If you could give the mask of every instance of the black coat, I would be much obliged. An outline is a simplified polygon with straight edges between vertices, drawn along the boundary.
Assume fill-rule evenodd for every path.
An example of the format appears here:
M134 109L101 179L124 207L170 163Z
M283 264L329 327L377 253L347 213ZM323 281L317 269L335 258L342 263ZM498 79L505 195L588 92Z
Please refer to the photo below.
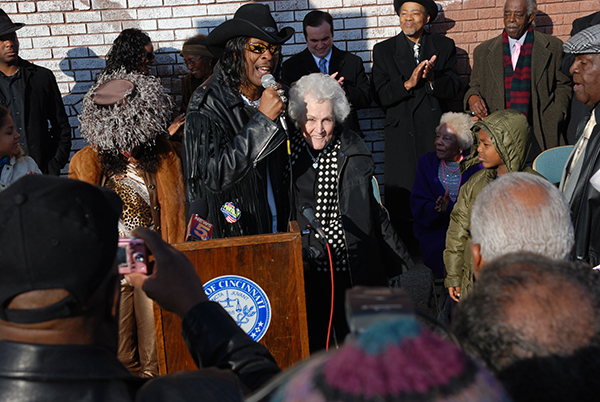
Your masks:
M363 66L363 62L361 58L348 52L339 49L333 45L328 73L332 74L338 71L337 79L344 77L343 88L352 107L351 115L349 115L345 125L346 126L364 137L360 128L357 114L357 110L363 108L369 107L373 99L369 82ZM289 86L305 75L321 72L308 48L303 51L293 56L282 64L282 82Z
M600 124L596 124L585 149L584 158L581 171L570 201L571 216L575 234L575 245L573 257L576 261L586 262L593 266L600 265L600 193L590 184L590 178L600 170ZM596 106L596 120L600 123L600 110ZM579 137L585 125L581 123Z
M422 80L411 91L407 91L403 85L410 77L416 66L413 55L413 49L409 46L405 34L401 33L396 36L375 45L373 52L373 84L380 104L387 113L384 124L385 142L385 185L386 205L391 206L401 202L394 199L400 192L406 197L412 189L415 178L418 159L423 153L434 151L435 130L443 112L447 111L446 101L455 98L462 86L457 73L456 47L453 40L439 35L424 33L421 40L421 60L429 59L435 54L433 90ZM395 212L391 207L390 212Z
M28 153L35 161L42 172L46 174L58 175L69 159L71 148L71 132L62 97L53 74L49 69L39 66L19 58L18 63L23 75L24 83L24 99L26 134ZM5 94L0 91L0 105L6 106Z
M289 185L284 175L290 163L286 148L286 133L279 125L253 107L245 105L239 93L220 83L221 71L217 66L214 74L194 92L187 110L183 143L183 167L187 201L191 202L201 197L208 202L208 221L214 225L213 234L214 238L267 233L272 233L272 222L267 197L267 165L272 185L278 216L278 231L286 231L289 222ZM232 202L241 212L240 219L234 223L228 223L220 209L227 202Z
M91 345L51 345L29 344L4 341L0 342L0 394L3 400L22 401L26 402L58 400L88 402L120 402L137 400L150 401L242 401L244 390L256 390L280 371L269 351L246 335L217 303L205 302L194 306L185 316L182 323L182 335L193 359L201 369L175 373L150 379L135 377L118 361L115 353L104 347Z
M373 193L372 178L375 170L375 166L368 148L357 134L350 130L344 129L337 132L341 139L341 147L338 159L338 203L345 235L352 285L383 286L387 285L386 277L393 277L407 270L412 263L410 256L392 226L386 212L376 199ZM295 211L298 216L300 211Z

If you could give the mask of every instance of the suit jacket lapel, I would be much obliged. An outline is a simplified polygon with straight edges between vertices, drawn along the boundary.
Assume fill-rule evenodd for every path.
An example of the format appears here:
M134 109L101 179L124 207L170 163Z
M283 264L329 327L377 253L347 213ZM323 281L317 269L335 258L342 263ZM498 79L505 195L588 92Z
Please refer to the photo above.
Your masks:
M329 65L329 71L328 69L329 74L330 74L341 71L345 63L343 51L340 50L334 46L333 46L332 50L332 54ZM337 78L340 78L338 74Z
M421 61L426 60L428 60L432 57L437 54L437 52L429 35L429 34L424 33L422 37L421 44L420 55L420 59Z
M308 48L301 53L301 65L302 69L308 72L308 74L317 72L321 72Z
M532 52L532 85L537 86L545 71L549 62L551 56L551 52L547 48L549 43L544 37L540 35L536 35L534 30L534 40Z
M502 35L498 39L491 43L487 57L488 69L489 74L491 80L493 80L496 91L500 91L502 94L503 104L505 104L504 87L504 71L503 64L504 66L503 56Z
M394 55L394 60L402 76L406 79L410 78L411 75L415 67L414 65L413 50L408 47L406 36L402 33L396 36L396 51Z

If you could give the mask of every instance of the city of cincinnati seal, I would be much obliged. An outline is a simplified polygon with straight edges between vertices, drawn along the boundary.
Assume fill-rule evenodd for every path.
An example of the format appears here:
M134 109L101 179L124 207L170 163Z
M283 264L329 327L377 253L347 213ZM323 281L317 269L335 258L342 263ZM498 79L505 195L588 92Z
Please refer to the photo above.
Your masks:
M234 320L253 340L258 341L263 337L269 326L271 319L271 306L266 294L260 286L254 282L244 277L233 275L219 276L209 281L203 286L209 300L220 303L223 308L231 315Z

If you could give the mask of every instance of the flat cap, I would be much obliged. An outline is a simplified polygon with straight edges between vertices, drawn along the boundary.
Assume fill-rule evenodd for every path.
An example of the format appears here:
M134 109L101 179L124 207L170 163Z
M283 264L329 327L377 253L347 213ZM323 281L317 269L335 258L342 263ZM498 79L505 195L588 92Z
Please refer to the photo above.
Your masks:
M565 53L574 54L587 54L600 53L600 25L594 25L576 34L563 44L563 49Z

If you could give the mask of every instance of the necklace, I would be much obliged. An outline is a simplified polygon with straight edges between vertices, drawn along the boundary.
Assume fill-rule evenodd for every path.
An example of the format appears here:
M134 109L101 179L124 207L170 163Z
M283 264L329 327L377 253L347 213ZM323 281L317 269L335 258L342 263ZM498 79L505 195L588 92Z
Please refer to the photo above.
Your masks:
M448 167L445 160L442 160L442 174L445 187L449 192L449 197L452 202L457 202L458 192L462 179L462 177L459 172L458 177L458 184L456 188L456 194L452 198L452 192L447 182L447 176L454 178L459 171L460 167L459 163L455 169Z
M317 169L319 164L318 163L318 156L316 157L313 156L310 150L310 149L306 143L305 141L305 146L309 155L311 158L313 162L312 167L315 169Z

